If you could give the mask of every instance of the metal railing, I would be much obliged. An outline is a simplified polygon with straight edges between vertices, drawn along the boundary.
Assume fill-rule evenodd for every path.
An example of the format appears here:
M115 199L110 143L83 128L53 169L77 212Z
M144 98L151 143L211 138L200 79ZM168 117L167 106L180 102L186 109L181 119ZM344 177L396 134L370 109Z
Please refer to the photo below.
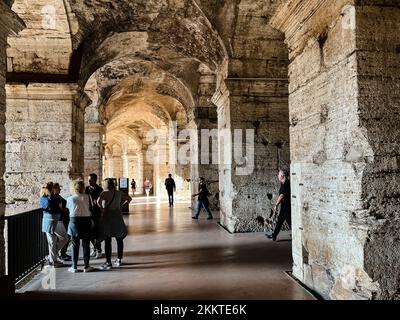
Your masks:
M5 235L7 244L6 248L7 270L7 274L13 278L16 283L26 276L40 265L43 266L48 250L47 242L45 234L42 231L42 221L43 213L41 209L31 211L9 216L2 217L5 221Z

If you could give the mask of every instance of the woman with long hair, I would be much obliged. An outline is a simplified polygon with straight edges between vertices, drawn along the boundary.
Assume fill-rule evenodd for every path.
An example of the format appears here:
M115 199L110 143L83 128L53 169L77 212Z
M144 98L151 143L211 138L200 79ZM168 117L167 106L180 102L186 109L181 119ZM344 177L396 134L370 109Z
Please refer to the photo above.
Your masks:
M118 268L121 266L123 255L123 240L127 235L127 228L124 222L121 207L133 200L130 196L115 189L115 185L113 179L105 179L103 186L104 190L98 199L98 204L102 209L101 232L105 241L105 246L106 262L100 267L104 270L108 270L112 268L111 260L112 250L111 244L112 238L116 238L118 256L114 263L114 267Z
M71 190L72 195L68 197L66 206L70 214L70 221L68 229L68 234L71 238L73 248L72 265L67 271L74 273L78 272L77 266L79 254L80 241L82 240L84 267L84 272L90 272L95 270L89 265L90 255L90 240L92 236L91 202L89 195L85 194L85 185L83 181L79 180L72 181Z

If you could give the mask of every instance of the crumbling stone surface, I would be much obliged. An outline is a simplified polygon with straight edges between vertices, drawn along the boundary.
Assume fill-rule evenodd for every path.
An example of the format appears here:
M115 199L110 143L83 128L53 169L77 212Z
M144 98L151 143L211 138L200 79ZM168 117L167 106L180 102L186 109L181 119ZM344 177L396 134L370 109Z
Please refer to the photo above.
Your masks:
M0 154L5 155L5 132L4 123L5 125L6 96L5 86L6 82L6 62L7 36L14 35L24 27L23 23L15 13L11 11L7 3L0 2ZM4 238L4 222L0 222L0 276L4 275L6 270L5 265L5 250L6 242ZM5 193L4 178L0 178L0 217L4 216L5 208ZM0 155L0 177L3 177L5 165L5 157Z
M232 130L239 129L249 129L254 130L254 150L250 150L246 145L245 133L242 138L243 156L254 151L254 169L250 175L237 175L236 168L243 166L235 163L231 166L220 167L220 194L222 223L230 232L240 232L263 231L265 226L259 224L256 219L260 216L267 219L274 204L268 200L268 194L274 195L274 202L280 186L276 175L280 169L288 169L290 161L289 156L288 100L287 69L287 49L283 42L283 34L273 29L268 23L272 13L276 8L276 3L269 1L265 2L257 1L241 1L238 8L235 32L232 41L232 56L227 65L225 84L221 85L226 87L225 94L229 95L229 101L221 96L216 103L219 109L218 120L220 129L228 128ZM268 224L267 231L275 226Z
M5 175L7 212L14 214L18 212L29 210L38 207L37 202L41 185L48 181L59 182L63 189L62 195L70 194L69 186L70 180L81 176L83 171L83 116L83 109L76 100L77 87L72 85L48 84L31 84L27 85L7 85L6 140L6 171Z
M8 72L25 72L66 74L68 73L72 51L71 36L68 18L65 9L63 0L15 0L12 9L25 22L26 26L22 31L15 35L8 38L9 47L7 50L8 68Z
M398 66L398 54L395 47L399 41L396 25L400 8L384 9L372 6L353 6L352 2L340 1L331 2L325 1L287 1L272 23L285 32L290 54L291 63L289 67L289 96L291 153L293 242L294 275L327 298L336 299L398 299L399 279L395 260L399 259L398 238L398 210L399 206L397 194L398 176L396 161L396 148L398 113L398 75L392 66ZM296 8L296 14L291 14L291 8Z
M376 294L377 298L390 299L399 299L400 277L400 271L398 261L400 257L400 240L399 236L400 228L400 174L399 161L400 151L399 147L400 131L398 124L400 120L400 53L400 36L398 32L400 25L400 4L397 2L397 8L382 8L374 6L357 7L357 29L369 31L357 33L356 39L358 50L357 56L358 70L360 124L366 131L366 137L374 155L366 164L361 183L363 207L368 214L367 223L369 228L364 247L364 257L365 269L371 278L378 283L380 289Z
M66 192L71 179L90 172L116 177L135 174L141 191L144 178L151 178L156 193L162 192L162 182L167 173L172 172L181 186L180 195L188 198L189 184L194 192L199 175L207 178L213 196L210 200L214 209L220 208L222 225L232 232L264 231L273 229L275 221L268 220L279 186L277 179L278 168L290 169L292 190L293 250L293 271L295 276L328 299L399 299L399 292L399 151L399 34L400 9L398 0L220 0L151 0L147 1L15 0L0 3L0 135L5 111L5 65L12 76L19 74L22 83L7 84L6 145L0 141L0 147L6 155L6 199L10 212L29 209L36 204L40 184L50 179L61 182ZM150 129L161 129L171 139L170 121L177 121L177 129L254 129L254 170L250 175L238 176L236 171L241 164L154 166L144 160L150 144L145 138ZM233 154L234 141L220 139L215 152L222 159ZM54 82L69 78L72 83L42 83L43 73L51 74ZM4 3L21 16L27 28L18 33L20 22ZM10 29L15 30L8 40L7 63L5 57L6 37ZM191 147L201 148L198 135ZM54 7L55 15L45 10L46 4ZM3 255L2 238L0 234L0 262Z

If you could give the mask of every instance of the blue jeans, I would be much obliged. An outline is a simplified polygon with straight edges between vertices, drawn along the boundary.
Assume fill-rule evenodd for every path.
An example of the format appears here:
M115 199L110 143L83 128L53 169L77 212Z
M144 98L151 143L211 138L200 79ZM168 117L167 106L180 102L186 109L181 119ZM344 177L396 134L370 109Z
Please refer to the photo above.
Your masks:
M199 200L198 201L197 206L195 212L195 217L198 217L202 208L204 208L209 217L212 217L212 214L207 204L206 205L203 201Z

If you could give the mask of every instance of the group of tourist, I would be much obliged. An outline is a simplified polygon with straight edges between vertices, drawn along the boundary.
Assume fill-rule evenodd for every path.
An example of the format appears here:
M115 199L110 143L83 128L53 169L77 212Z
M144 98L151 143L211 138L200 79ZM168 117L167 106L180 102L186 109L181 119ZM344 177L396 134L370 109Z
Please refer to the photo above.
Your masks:
M84 272L90 272L94 270L90 265L90 257L103 258L102 245L103 241L106 260L101 267L102 270L109 270L113 267L121 267L124 248L123 240L127 235L127 229L122 216L121 207L131 202L132 198L127 194L117 190L113 179L105 179L103 185L104 189L97 184L97 174L90 174L87 187L81 179L73 181L71 187L71 196L65 200L60 194L61 188L59 183L48 182L41 189L39 203L43 211L42 231L46 233L49 251L48 259L49 265L56 267L63 265L65 261L72 261L72 266L67 270L73 273L78 272L78 261L80 245L82 244L83 252ZM275 208L275 212L280 204L281 208L276 227L272 234L267 234L267 237L275 241L285 220L290 225L290 183L287 172L281 170L278 176L281 186ZM204 178L200 177L199 192L192 195L199 198L193 219L198 219L202 208L208 215L208 219L213 219L208 200L209 192ZM174 206L174 199L173 194L176 190L175 182L170 173L165 181L170 207ZM112 252L112 238L116 238L117 246L117 258L112 265L111 259ZM67 254L70 241L72 245L72 257ZM94 252L90 253L90 246L92 242Z
M90 256L98 258L103 257L102 250L102 242L104 241L105 256L106 260L101 267L102 270L109 270L113 267L121 267L123 255L123 240L127 234L127 229L122 216L121 207L128 203L132 200L130 196L117 190L113 179L104 179L104 189L97 184L97 174L90 174L87 188L82 180L74 180L71 185L71 196L65 200L60 194L61 189L58 183L49 182L44 185L40 193L39 203L43 210L42 231L46 233L49 249L48 261L50 266L59 267L66 261L72 261L72 266L67 270L73 273L78 272L78 265L79 249L82 242L83 252L84 272L90 272L95 270L90 265ZM116 238L118 254L113 266L111 261L112 251L111 246L112 238ZM72 257L66 254L70 240L72 244ZM90 251L90 242L94 249L92 255Z

